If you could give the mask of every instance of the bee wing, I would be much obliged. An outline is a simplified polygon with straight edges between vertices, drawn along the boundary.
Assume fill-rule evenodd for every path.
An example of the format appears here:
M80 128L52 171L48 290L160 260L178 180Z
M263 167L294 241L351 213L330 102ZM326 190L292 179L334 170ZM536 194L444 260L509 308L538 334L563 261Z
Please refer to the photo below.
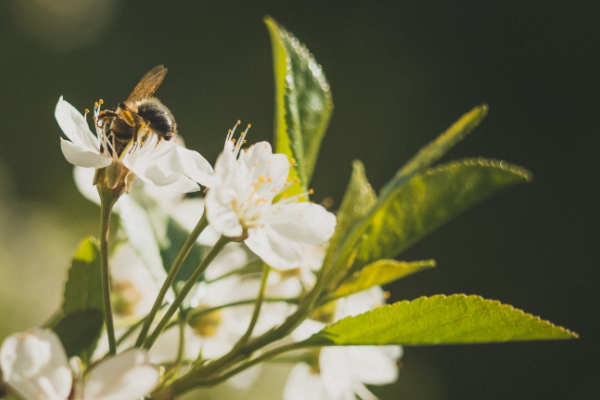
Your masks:
M162 65L160 65L155 67L143 76L139 83L138 83L129 96L127 100L128 103L133 102L152 97L162 82L168 70Z

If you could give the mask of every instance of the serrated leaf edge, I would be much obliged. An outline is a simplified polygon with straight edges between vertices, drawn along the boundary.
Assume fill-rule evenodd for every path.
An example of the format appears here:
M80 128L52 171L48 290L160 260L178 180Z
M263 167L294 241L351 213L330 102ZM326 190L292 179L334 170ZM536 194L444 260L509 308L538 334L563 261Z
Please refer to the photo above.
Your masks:
M496 168L500 169L522 176L526 181L530 181L534 178L532 172L521 166L509 163L503 160L491 159L480 157L474 158L467 158L453 161L427 169L416 175L417 176L424 176L434 174L434 173L446 171L458 166L464 165L469 166L478 166Z
M456 298L473 299L484 301L490 304L499 305L500 310L508 310L519 313L524 317L533 319L546 325L553 329L557 329L571 336L571 339L579 339L579 334L564 327L555 324L538 316L533 315L511 305L503 303L498 300L487 299L477 295L468 295L464 294L456 294L448 295L442 294L431 296L424 296L411 300L405 300L381 306L367 312L354 316L345 318L324 328L325 329L332 327L342 321L352 320L370 314L379 310L389 308L398 304L409 304L413 302L425 300ZM323 339L333 342L333 338L339 336L332 333L322 331L312 336L310 340L315 340L316 344L325 346L326 345L338 345L334 343L324 344Z

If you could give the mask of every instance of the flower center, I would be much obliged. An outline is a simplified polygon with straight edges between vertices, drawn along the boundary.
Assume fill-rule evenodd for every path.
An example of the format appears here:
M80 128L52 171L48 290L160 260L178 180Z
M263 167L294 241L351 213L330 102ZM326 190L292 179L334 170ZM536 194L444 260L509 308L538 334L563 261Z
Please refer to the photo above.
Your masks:
M123 316L130 316L134 315L135 308L143 296L133 285L131 282L122 281L124 282L115 282L112 286L113 293L112 300L113 309L116 314Z
M222 316L221 311L217 310L210 312L206 313L190 318L189 324L194 330L197 333L201 336L206 337L212 337L216 336L218 329L221 324L222 320ZM200 306L195 310L205 310L209 308L208 306Z

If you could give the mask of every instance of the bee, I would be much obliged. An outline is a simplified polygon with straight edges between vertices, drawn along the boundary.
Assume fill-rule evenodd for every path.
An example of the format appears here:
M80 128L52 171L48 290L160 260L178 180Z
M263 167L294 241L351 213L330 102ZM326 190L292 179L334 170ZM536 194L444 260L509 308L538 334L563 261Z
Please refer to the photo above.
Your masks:
M141 132L143 136L154 133L162 140L168 141L177 135L177 125L173 115L169 109L156 98L152 97L162 82L168 70L162 64L155 67L145 74L126 100L118 105L116 111L108 110L101 111L97 117L97 123L104 123L105 134L110 143L114 143L114 148L109 151L115 151L119 157L131 140L137 143Z

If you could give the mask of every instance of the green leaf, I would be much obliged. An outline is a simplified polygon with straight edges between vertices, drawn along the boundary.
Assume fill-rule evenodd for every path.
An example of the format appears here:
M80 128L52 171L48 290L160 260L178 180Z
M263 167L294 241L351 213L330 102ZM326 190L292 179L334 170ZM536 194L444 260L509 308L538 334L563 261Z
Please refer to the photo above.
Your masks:
M367 289L373 286L387 284L417 272L435 267L436 264L434 260L430 260L411 262L402 262L394 260L380 260L366 266L361 270L356 272L335 291L333 297L344 297Z
M91 353L90 349L94 347L100 336L102 329L104 320L102 311L98 309L87 309L72 312L62 319L53 329L53 330L59 337L67 353L68 357L76 356L82 356L82 354L86 354L83 358L88 358Z
M348 233L353 223L368 213L377 201L377 196L367 179L365 172L364 166L360 160L354 160L352 165L353 171L347 188L337 214L337 222L335 231L329 243L324 263L325 266L329 266L334 254L338 248L338 244L343 242L343 240Z
M497 301L487 300L477 296L455 295L448 296L438 295L430 297L424 297L411 301L404 301L384 306L354 317L349 317L325 328L309 340L316 345L382 345L395 344L408 346L419 345L462 344L519 341L563 339L573 339L579 337L575 333L517 309L509 305L504 305Z
M327 261L333 265L334 274L339 274L339 270L344 270L347 264L351 262L359 242L365 237L365 233L374 215L389 202L389 197L394 195L397 190L405 184L414 176L440 158L452 147L478 126L487 114L488 108L485 104L474 108L464 115L436 139L423 148L404 166L399 170L391 181L382 189L380 198L375 206L371 208L370 214L365 216L361 221L356 223L346 235L340 247L336 249L336 257Z
M171 217L167 218L166 237L159 243L160 251L164 268L168 272L173 264L183 246L189 237L190 233ZM175 279L175 283L182 281L185 282L190 278L202 259L202 250L200 245L196 242L190 251L186 259L182 265Z
M385 197L404 184L413 176L436 161L480 124L487 115L488 111L488 106L484 104L474 108L465 114L443 133L423 148L397 172L395 176L381 191L381 195L385 200Z
M50 324L60 337L70 356L78 355L86 364L93 352L100 335L104 321L103 316L103 299L99 244L96 239L89 237L82 241L72 261L64 291L63 302L60 310L55 316ZM81 327L76 324L83 324Z
M420 239L455 216L499 190L514 184L526 182L530 179L530 173L522 168L499 161L479 159L470 159L450 163L421 173L379 201L360 228L359 242L350 247L357 249L352 270L358 270L363 266L382 258L392 258Z
M292 166L290 173L290 178L298 177L300 182L288 190L289 194L306 191L314 170L321 142L325 134L333 109L333 104L330 88L321 67L306 47L292 34L270 17L266 17L265 21L270 35L273 50L276 96L276 120L275 145L277 153L283 153L296 160L296 165Z
M89 309L97 309L102 310L103 304L102 284L99 245L96 239L89 237L82 241L77 252L72 260L71 268L69 269L67 281L65 285L63 301L61 310L63 315L67 315L75 311Z

